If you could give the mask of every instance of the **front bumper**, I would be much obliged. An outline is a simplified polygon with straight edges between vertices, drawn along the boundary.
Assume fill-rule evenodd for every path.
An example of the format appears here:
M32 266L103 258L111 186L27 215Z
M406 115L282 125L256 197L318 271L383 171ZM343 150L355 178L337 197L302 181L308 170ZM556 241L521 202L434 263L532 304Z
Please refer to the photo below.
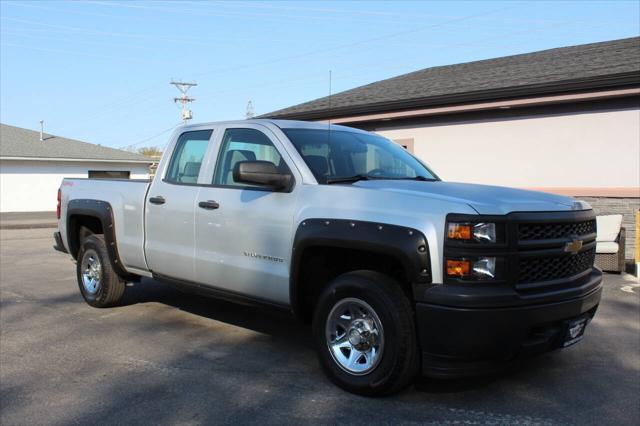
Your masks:
M416 316L419 339L422 348L423 374L432 377L448 378L481 374L499 370L521 358L555 349L562 346L565 329L564 325L566 320L585 315L590 319L594 316L601 298L602 288L602 273L595 268L588 278L590 291L586 294L576 298L548 303L501 307L487 303L486 307L464 307L425 303L416 303ZM451 291L456 292L455 287L451 286Z

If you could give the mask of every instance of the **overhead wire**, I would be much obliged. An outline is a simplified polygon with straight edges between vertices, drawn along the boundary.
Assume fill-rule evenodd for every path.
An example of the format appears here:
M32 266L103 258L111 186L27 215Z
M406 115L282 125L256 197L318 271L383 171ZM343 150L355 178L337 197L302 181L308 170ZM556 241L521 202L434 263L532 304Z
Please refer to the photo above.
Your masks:
M184 123L180 122L158 133L133 143L121 146L120 149L130 149L141 144L149 141L159 137L165 134L183 124Z

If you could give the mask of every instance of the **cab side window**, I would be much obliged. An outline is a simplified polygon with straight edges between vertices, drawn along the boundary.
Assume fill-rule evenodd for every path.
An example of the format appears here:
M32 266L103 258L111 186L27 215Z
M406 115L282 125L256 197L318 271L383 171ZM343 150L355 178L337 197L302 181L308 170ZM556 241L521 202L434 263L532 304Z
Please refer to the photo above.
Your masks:
M233 177L233 171L236 164L243 161L256 161L256 160L272 162L282 172L289 172L288 168L275 147L267 136L263 133L254 129L230 129L225 132L217 162L213 180L213 184L219 185L239 187L253 187L254 185L236 182Z
M171 183L196 184L197 180L202 163L212 134L212 130L202 130L182 133L177 142L164 180Z

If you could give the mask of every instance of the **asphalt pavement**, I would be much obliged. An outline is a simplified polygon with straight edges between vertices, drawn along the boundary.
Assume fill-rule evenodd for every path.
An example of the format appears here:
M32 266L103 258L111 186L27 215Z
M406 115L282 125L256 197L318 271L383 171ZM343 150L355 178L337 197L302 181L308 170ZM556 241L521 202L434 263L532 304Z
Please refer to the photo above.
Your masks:
M283 314L182 293L162 283L147 279L128 288L124 307L97 310L84 303L77 288L74 265L69 256L52 250L51 229L0 230L0 425L133 424L517 424L621 424L636 425L640 423L640 286L633 276L606 275L604 297L595 320L588 326L584 340L575 346L530 360L515 371L487 377L447 382L421 379L416 385L400 394L383 398L365 398L346 393L330 383L321 372L313 350L308 327Z

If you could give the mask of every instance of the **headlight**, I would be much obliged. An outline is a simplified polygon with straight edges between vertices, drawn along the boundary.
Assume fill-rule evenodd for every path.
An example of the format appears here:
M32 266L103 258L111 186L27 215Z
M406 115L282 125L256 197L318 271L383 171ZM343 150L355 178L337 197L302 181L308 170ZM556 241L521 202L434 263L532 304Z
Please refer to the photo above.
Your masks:
M480 257L473 259L447 259L446 264L446 268L447 276L454 278L485 280L490 280L495 278L496 274L496 257Z
M453 222L448 224L447 237L450 239L466 241L475 241L483 243L495 243L497 240L495 223L478 223L474 224L468 223L457 223Z
M496 266L496 257L482 257L474 262L472 270L474 276L478 279L482 280L487 279L491 279L495 278Z

